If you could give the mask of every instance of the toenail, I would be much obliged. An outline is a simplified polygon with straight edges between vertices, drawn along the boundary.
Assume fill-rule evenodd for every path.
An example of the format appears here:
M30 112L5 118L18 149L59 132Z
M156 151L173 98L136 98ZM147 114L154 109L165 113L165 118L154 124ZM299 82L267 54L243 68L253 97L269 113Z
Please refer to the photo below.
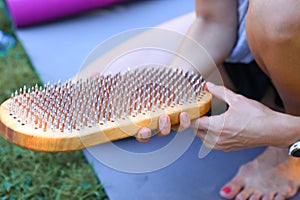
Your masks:
M231 192L231 188L230 187L226 187L222 189L222 193L223 192L227 194L229 194Z

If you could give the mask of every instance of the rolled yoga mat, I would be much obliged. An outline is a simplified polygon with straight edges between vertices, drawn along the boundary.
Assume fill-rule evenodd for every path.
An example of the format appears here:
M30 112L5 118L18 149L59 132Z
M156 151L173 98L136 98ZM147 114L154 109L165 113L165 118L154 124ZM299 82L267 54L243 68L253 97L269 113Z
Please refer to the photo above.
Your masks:
M110 5L114 3L118 3L127 1L129 0L5 0L8 11L16 27L23 27L37 24L54 20L60 19L60 18L80 13L86 11Z

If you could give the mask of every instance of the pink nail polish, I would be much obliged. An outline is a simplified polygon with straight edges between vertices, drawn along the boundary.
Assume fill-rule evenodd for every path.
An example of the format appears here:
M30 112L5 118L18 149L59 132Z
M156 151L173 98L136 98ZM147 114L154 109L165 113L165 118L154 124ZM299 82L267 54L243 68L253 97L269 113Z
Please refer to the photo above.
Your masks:
M223 192L227 194L229 194L231 192L231 188L230 187L226 187L222 189L222 193Z

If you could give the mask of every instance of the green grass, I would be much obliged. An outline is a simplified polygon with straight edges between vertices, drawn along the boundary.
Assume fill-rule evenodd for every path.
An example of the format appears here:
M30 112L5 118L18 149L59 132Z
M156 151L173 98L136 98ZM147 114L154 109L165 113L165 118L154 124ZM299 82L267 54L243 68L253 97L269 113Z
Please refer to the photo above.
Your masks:
M36 152L28 150L12 145L0 137L0 200L9 199L101 199L107 199L106 195L101 185L96 178L90 165L85 160L81 151L70 152L66 153L52 153ZM6 57L0 57L0 103L7 99L13 91L25 85L30 86L41 83L41 81L34 71L30 62L20 42L18 40L16 46L10 50ZM0 29L13 34L15 34L9 22L5 17L2 10L2 0L0 3Z

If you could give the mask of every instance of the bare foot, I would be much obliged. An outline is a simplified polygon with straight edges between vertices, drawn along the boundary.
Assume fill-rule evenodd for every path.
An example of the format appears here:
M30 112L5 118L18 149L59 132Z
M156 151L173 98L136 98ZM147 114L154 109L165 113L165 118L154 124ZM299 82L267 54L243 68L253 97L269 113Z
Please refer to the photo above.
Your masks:
M223 197L227 199L232 199L235 197L236 200L261 200L283 200L289 198L293 196L297 193L300 183L300 159L296 158L288 157L287 149L281 149L273 147L268 147L266 151L259 156L254 160L240 167L240 168L236 176L221 189L220 194Z

